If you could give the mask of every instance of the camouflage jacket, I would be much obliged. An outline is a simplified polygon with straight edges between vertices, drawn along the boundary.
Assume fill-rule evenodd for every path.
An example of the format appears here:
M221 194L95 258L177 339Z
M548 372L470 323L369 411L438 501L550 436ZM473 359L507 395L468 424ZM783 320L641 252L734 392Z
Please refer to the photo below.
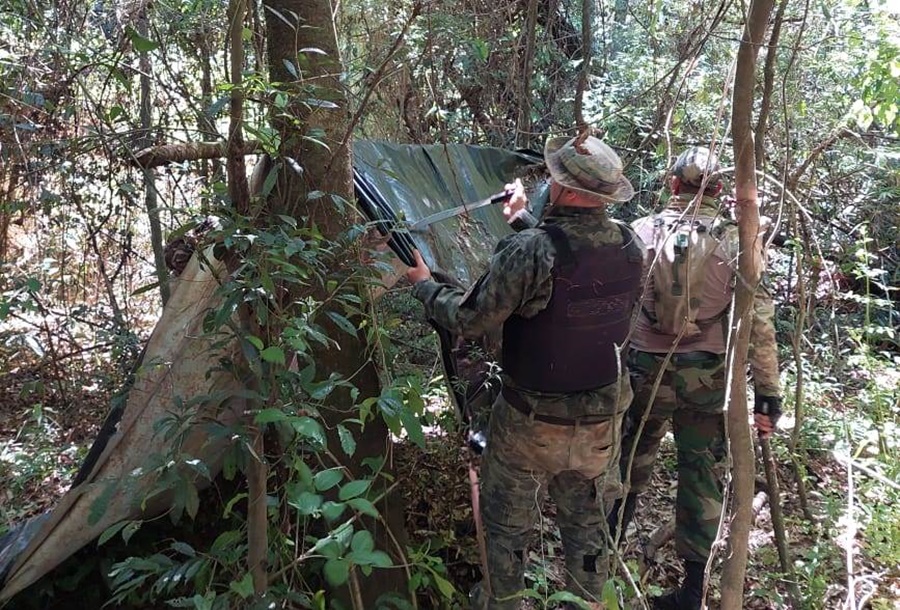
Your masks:
M774 304L764 275L755 293L748 358L756 392L768 396L780 396L780 385L774 321L775 315ZM725 296L726 302L731 299L740 248L738 226L733 223L728 223L721 238L722 250L729 268L721 273L710 271L711 279L727 285L720 287ZM668 352L671 346L671 337L659 335L645 317L639 315L633 336L632 347L643 351L659 353ZM716 325L704 343L690 345L690 350L724 353L725 349L724 325ZM694 196L690 195L672 196L663 215L679 216L683 213L690 215L695 212L690 209ZM696 216L715 217L723 215L719 199L702 196ZM640 227L653 222L653 216L637 220L633 224L640 235ZM765 264L765 252L763 252L763 264ZM760 238L760 248L764 244Z
M530 318L546 307L552 294L553 286L551 271L556 257L556 252L549 235L540 229L527 229L502 239L496 247L487 271L466 291L449 284L426 280L416 283L413 294L423 303L428 317L455 334L475 338L496 330L513 314ZM627 374L616 383L589 391L570 394L554 394L521 390L508 376L503 376L503 383L517 390L535 412L571 418L587 415L609 415L626 410L631 398L631 389ZM605 210L600 208L553 207L544 218L545 223L558 225L566 234L574 251L582 247L622 244L623 236L618 223L610 219Z

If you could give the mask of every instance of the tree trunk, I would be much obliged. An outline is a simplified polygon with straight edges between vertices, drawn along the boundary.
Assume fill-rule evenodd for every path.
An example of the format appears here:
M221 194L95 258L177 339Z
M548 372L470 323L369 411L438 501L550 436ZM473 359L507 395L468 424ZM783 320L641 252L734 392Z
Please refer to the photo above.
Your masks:
M768 126L768 117L771 110L772 100L772 94L774 87L775 65L778 53L781 29L788 0L780 0L769 41L764 68L763 90L761 98L759 115L755 131L755 160L757 170L764 171L765 165L765 156L764 152L766 131Z
M150 237L162 305L166 304L170 296L170 289L168 283L168 272L166 267L154 171L146 167L143 172L145 195L144 199L150 230ZM152 119L151 112L151 81L152 65L150 61L149 52L139 52L140 78L140 122L143 143L138 147L142 149L149 147L152 143L150 136ZM138 33L146 39L148 36L148 20L145 8L137 23Z
M516 133L516 146L527 148L531 145L532 138L531 107L531 98L532 68L536 45L536 30L538 10L538 0L529 0L527 6L526 21L524 27L525 46L523 54L521 72L519 78L519 89L517 93L519 110Z
M283 161L264 213L288 215L317 227L326 239L336 240L352 221L350 207L336 203L336 196L350 202L353 198L350 146L346 136L352 119L340 77L343 72L332 17L335 8L329 0L267 0L265 14L267 21L269 69L271 81L283 83L293 104L287 108L297 122L274 125L281 133L280 157ZM337 443L336 424L347 418L359 417L358 401L380 395L380 383L374 363L368 358L364 334L351 336L322 316L328 335L341 341L340 349L322 349L316 356L316 370L326 374L335 373L351 381L360 394L354 397L348 388L339 388L330 394L322 412L330 433L329 443ZM403 508L389 492L378 507L388 531L369 522L378 547L392 555L395 565L404 565L405 534ZM364 476L363 460L387 456L391 441L384 421L378 416L365 424L353 456L345 465L354 476ZM386 592L406 593L407 587L403 569L375 570L356 590L361 591L363 608L374 608L377 597ZM347 251L346 258L329 271L329 277L346 276L344 265L351 262L355 253ZM313 296L324 302L324 288L314 289ZM302 58L302 71L298 66L298 52ZM315 191L325 196L308 197Z
M583 110L585 93L588 88L589 77L591 72L592 52L592 38L593 6L594 0L582 0L582 63L576 87L574 116L579 132L583 131L587 126Z
M740 249L734 320L729 348L732 362L730 385L731 399L728 406L727 429L733 469L733 496L728 550L721 583L723 610L739 610L742 606L745 573L747 561L749 531L751 526L755 471L753 446L748 419L746 374L751 312L754 294L761 276L761 250L759 242L759 214L753 138L751 127L757 53L764 36L774 0L753 0L738 53L732 114L735 164L735 185L740 241Z
M625 30L625 26L628 12L628 0L615 0L614 7L614 14L613 18L611 46L609 54L609 63L611 64L619 52L623 50Z

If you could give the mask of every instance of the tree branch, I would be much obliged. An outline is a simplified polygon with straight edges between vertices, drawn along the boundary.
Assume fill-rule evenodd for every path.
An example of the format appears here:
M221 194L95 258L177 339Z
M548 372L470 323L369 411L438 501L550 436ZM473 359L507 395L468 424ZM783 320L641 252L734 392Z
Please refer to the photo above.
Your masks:
M169 144L147 148L137 152L130 161L131 165L146 169L179 162L219 158L226 157L229 145L225 142L187 142L189 143ZM255 141L243 142L233 152L243 156L261 153L262 148L259 142Z

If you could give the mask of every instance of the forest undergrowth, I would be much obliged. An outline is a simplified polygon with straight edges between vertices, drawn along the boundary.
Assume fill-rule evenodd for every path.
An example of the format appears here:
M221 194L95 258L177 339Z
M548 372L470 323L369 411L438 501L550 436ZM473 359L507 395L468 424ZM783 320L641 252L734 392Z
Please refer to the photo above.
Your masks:
M851 585L857 608L888 609L900 605L900 490L896 456L900 450L898 390L900 373L895 354L861 345L833 370L836 360L822 353L806 354L808 370L805 388L807 414L799 436L806 456L804 479L812 521L804 517L790 458L791 408L773 442L778 468L789 548L803 600L793 607L776 552L762 466L758 460L758 492L747 579L746 608L757 609L799 607L813 609L839 608L846 602ZM481 577L468 474L470 455L448 400L434 337L407 289L399 288L386 297L382 320L391 333L390 375L423 378L428 408L422 420L427 439L423 448L398 438L394 456L410 539L410 554L419 569L415 575L422 608L464 608L466 591ZM122 382L122 372L115 360L94 356L68 360L65 366L52 366L29 351L17 350L17 358L4 358L0 381L0 536L16 523L53 507L70 483L105 416L111 396ZM664 442L651 489L642 497L634 524L626 536L621 558L645 595L654 595L677 583L681 570L666 526L673 517L675 489L673 444L670 437ZM527 602L529 608L544 608L546 597L563 586L562 548L551 503L547 505L533 535L528 576L535 597ZM620 568L619 579L625 607L642 607ZM782 354L786 389L795 381L795 370L787 353ZM712 567L711 600L717 599L717 566ZM647 547L659 546L648 558Z

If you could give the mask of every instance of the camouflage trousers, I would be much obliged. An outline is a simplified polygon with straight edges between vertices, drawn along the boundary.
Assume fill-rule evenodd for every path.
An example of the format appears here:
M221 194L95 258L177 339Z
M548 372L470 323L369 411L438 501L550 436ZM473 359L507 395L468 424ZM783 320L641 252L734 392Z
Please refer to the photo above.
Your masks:
M675 538L677 555L687 561L706 562L717 534L722 506L722 480L726 450L724 427L725 371L724 356L704 353L676 354L662 373L661 381L654 398L653 389L665 356L632 350L629 362L635 396L624 422L621 461L621 476L626 489L638 494L649 485L659 446L671 421L677 452L678 485L676 499L676 525ZM634 448L633 462L630 454ZM628 474L630 465L630 487Z
M488 443L481 469L480 503L487 544L490 597L483 581L472 593L472 608L479 610L515 610L521 606L527 548L540 512L542 503L548 493L557 504L557 519L565 555L566 589L586 599L598 599L608 572L605 536L605 513L602 502L607 486L618 486L619 437L622 415L597 424L574 426L553 425L533 420L510 406L502 396L497 399L491 417Z

